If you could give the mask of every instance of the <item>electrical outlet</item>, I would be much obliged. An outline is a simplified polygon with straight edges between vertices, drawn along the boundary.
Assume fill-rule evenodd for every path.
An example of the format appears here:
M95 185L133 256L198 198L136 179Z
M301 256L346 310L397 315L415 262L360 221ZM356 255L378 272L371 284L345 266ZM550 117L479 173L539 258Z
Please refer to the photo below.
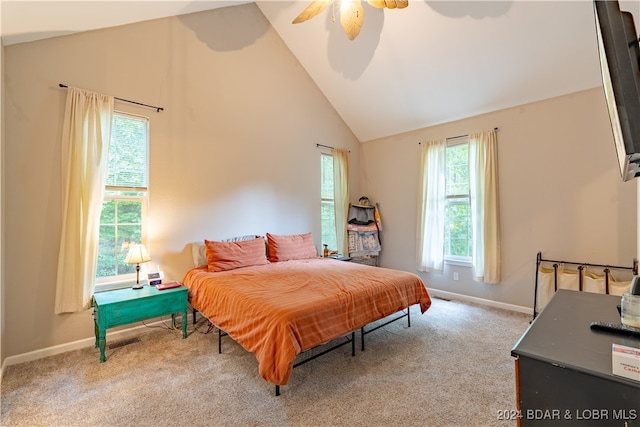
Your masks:
M459 280L459 276L458 272L453 272L453 280L455 281Z

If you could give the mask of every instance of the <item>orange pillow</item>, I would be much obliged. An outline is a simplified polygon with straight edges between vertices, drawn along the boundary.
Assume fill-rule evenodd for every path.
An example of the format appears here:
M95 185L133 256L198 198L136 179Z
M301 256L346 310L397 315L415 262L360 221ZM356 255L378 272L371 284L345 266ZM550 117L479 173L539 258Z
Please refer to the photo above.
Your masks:
M268 246L269 261L274 262L301 259L317 258L317 251L314 245L311 232L305 234L291 235L275 235L266 233Z
M232 242L205 241L208 271L215 272L235 269L237 268L258 265L263 265L268 263L266 256L264 237L256 237L256 239Z

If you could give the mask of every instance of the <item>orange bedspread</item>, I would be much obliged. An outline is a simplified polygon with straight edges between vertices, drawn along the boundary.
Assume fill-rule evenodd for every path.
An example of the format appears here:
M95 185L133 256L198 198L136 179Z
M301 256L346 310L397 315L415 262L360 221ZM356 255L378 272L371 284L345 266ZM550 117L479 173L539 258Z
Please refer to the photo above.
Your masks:
M189 289L191 305L250 352L254 353L259 363L259 373L265 379L277 385L285 385L290 377L296 354L345 335L369 323L402 310L414 304L420 304L422 314L430 307L431 300L421 279L413 273L329 259L319 258L280 262L213 273L207 272L206 267L194 268L187 273L183 281Z

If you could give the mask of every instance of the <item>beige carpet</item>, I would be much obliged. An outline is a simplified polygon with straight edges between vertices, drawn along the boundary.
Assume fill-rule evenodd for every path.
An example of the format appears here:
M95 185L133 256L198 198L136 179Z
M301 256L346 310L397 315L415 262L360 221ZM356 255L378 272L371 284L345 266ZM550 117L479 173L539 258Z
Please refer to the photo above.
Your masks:
M367 350L351 357L349 345L296 368L288 385L282 387L281 397L274 396L274 386L258 376L256 359L228 337L223 338L223 354L217 354L217 333L208 333L205 321L189 327L189 337L183 341L180 330L150 328L139 335L139 341L107 350L107 363L99 364L99 350L88 348L9 367L2 382L1 401L1 424L25 426L346 426L513 426L516 422L498 421L498 411L515 408L514 362L509 352L527 327L530 316L486 307L434 299L432 308L422 315L413 307L411 328L404 319L367 335Z

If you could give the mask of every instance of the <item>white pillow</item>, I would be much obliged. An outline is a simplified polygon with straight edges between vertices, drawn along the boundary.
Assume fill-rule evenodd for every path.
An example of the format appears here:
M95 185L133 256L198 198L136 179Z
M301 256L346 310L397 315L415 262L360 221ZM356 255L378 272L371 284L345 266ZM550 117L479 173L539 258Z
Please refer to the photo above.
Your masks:
M193 242L191 245L194 267L198 267L207 266L206 247L204 244L204 241L200 242Z
M203 240L198 242L193 242L191 245L194 267L198 267L207 266L207 260L206 247ZM238 236L227 239L221 240L223 242L232 242L250 240L254 239L260 236L254 235L246 235L242 236Z

